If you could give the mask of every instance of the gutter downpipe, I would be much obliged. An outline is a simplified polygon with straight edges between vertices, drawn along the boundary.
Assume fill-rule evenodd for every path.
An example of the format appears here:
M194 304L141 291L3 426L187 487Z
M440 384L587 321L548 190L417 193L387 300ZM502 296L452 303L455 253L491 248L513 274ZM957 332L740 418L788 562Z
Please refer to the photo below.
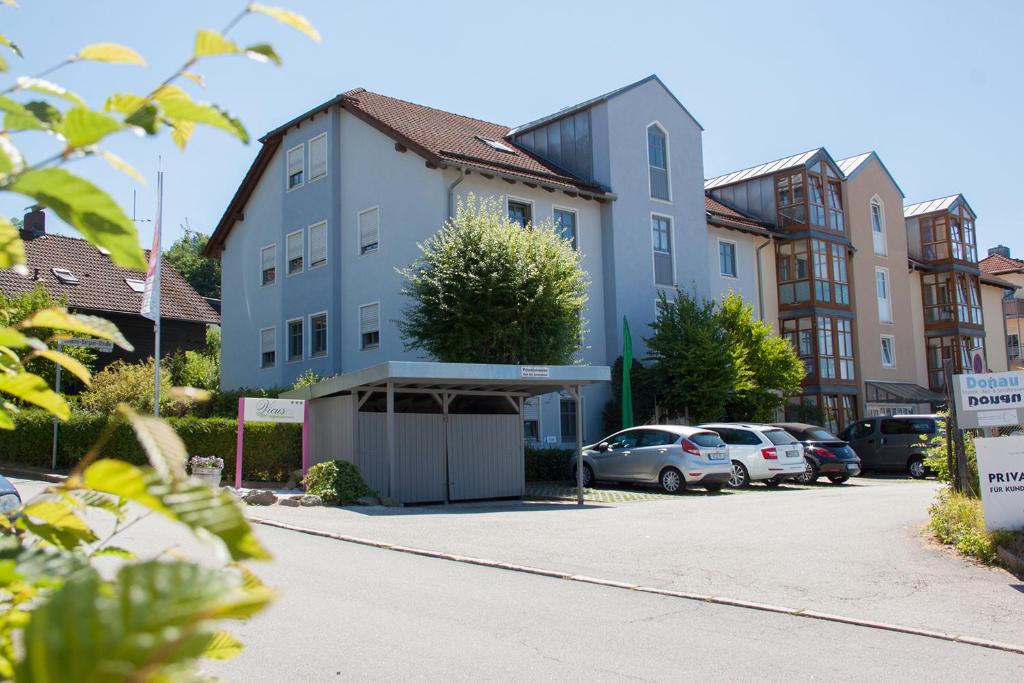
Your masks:
M755 251L756 259L758 299L758 319L763 322L764 299L763 288L763 278L761 254L762 249L772 243L774 237L768 236L765 242L758 246Z
M448 219L452 218L454 215L454 193L455 189L464 179L466 175L465 169L459 166L459 176L447 187L448 215Z

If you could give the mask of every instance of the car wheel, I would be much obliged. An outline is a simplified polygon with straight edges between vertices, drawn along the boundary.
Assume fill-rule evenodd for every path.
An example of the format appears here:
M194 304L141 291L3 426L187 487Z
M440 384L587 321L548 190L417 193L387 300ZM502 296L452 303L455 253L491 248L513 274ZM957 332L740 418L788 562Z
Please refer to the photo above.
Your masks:
M681 472L675 468L670 467L664 469L661 473L659 479L659 483L663 491L667 493L676 493L684 491L686 487L685 481Z
M704 489L709 492L718 492L722 490L723 486L723 482L707 482L703 484Z
M728 481L728 485L733 488L745 488L749 486L750 482L748 471L743 464L737 461L732 461L732 471Z
M815 483L819 476L819 471L817 466L814 461L808 458L805 458L805 470L803 474L796 478L796 481L801 484L811 484Z
M828 476L829 481L833 484L837 485L841 485L848 481L849 476L845 475L838 475L836 476Z
M763 483L769 488L777 488L782 484L782 480L774 478L763 481Z
M923 461L920 457L915 457L910 460L908 464L908 471L911 477L915 479L924 479L927 473L927 469Z

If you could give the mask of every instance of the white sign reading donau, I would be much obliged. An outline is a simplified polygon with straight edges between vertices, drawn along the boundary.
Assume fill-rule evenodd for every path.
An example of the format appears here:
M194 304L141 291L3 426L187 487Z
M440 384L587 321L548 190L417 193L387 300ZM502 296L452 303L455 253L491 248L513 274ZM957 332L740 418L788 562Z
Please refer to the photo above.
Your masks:
M976 438L974 442L976 448L981 494L986 530L1024 530L1024 436L1008 436L1006 437Z

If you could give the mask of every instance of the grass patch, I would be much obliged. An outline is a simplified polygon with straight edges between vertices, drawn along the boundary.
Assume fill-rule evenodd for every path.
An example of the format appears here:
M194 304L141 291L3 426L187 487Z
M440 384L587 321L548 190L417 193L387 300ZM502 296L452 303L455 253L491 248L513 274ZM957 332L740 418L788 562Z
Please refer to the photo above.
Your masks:
M929 527L941 543L955 547L959 552L987 564L992 564L997 558L997 545L1003 545L1009 547L1014 538L1015 534L1006 531L986 532L980 499L966 496L947 489L940 492L937 501L929 508L930 518Z

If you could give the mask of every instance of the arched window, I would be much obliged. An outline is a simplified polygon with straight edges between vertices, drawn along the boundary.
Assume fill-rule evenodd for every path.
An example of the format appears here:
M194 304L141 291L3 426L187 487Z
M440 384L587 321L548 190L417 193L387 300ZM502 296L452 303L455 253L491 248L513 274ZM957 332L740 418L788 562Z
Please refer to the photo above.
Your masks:
M884 210L882 203L877 195L870 200L870 212L873 242L874 254L883 256L887 255L887 245Z
M649 164L650 196L655 199L671 201L670 195L668 169L668 146L666 133L658 124L654 123L647 128L647 140Z

